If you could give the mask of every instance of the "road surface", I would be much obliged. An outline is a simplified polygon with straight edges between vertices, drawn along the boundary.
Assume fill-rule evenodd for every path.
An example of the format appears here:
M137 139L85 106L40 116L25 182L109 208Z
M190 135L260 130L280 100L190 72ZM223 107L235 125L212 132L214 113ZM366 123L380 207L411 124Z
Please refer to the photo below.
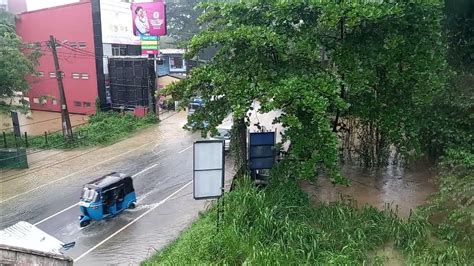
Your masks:
M186 113L177 113L163 120L160 124L109 147L62 153L55 157L54 153L26 171L2 173L0 180L0 209L1 213L0 228L4 228L21 220L27 221L36 225L41 229L64 242L76 241L76 246L64 253L73 258L78 265L137 264L163 247L178 236L180 232L196 219L199 212L205 209L209 202L203 201L195 201L192 196L192 143L200 138L198 133L193 134L182 129L186 121ZM78 223L79 209L77 205L83 185L96 178L115 171L132 175L139 204L136 209L127 211L114 218L94 223L84 228L80 228ZM226 180L230 179L232 175L230 160L226 159Z

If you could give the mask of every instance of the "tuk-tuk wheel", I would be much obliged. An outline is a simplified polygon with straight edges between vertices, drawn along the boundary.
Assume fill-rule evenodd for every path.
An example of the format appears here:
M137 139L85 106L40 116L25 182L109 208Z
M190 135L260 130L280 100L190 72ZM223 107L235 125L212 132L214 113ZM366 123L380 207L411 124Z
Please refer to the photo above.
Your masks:
M90 224L90 220L86 220L88 221L81 221L80 223L80 227L84 227Z
M129 209L132 209L136 208L136 204L132 202L129 206Z

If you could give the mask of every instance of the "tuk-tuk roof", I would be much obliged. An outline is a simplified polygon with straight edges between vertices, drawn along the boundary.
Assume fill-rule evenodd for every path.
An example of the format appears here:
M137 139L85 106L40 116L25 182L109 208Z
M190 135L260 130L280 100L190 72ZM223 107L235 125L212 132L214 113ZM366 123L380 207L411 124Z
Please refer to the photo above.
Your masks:
M88 185L85 186L92 187L90 186L97 188L103 188L111 185L120 181L124 179L129 178L131 179L131 177L122 173L118 173L114 172L109 174L92 181L86 184Z

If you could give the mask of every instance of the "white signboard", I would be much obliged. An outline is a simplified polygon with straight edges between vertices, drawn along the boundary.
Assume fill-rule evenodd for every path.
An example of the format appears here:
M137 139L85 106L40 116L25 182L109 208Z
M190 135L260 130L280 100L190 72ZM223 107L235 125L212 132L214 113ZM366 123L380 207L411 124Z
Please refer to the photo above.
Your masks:
M217 198L222 195L224 184L224 142L220 140L205 140L201 141L194 142L194 172L193 170L194 199L204 199Z
M100 3L101 20L102 34L102 42L112 44L119 44L140 45L140 38L133 34L133 29L131 7L130 3L123 2L116 0L101 0Z

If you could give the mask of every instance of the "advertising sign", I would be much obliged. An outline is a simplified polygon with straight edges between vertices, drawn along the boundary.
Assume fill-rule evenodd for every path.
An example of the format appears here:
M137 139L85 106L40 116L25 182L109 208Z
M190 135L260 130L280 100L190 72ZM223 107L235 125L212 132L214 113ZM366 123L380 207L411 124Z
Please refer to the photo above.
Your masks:
M148 54L157 55L159 52L159 37L157 36L141 36L141 43L142 55L150 55Z
M194 199L203 199L218 198L223 194L224 180L224 142L220 140L202 140L194 143L194 157L193 164L194 168L193 171Z
M161 36L166 35L166 21L165 4L162 2L151 2L149 3L132 3L131 7L133 27L133 33L137 36L146 35L157 36Z
M131 6L130 3L122 2L115 0L101 0L100 3L101 23L102 35L102 43L115 44L140 45L140 37L135 36L133 28L132 15L130 11Z

